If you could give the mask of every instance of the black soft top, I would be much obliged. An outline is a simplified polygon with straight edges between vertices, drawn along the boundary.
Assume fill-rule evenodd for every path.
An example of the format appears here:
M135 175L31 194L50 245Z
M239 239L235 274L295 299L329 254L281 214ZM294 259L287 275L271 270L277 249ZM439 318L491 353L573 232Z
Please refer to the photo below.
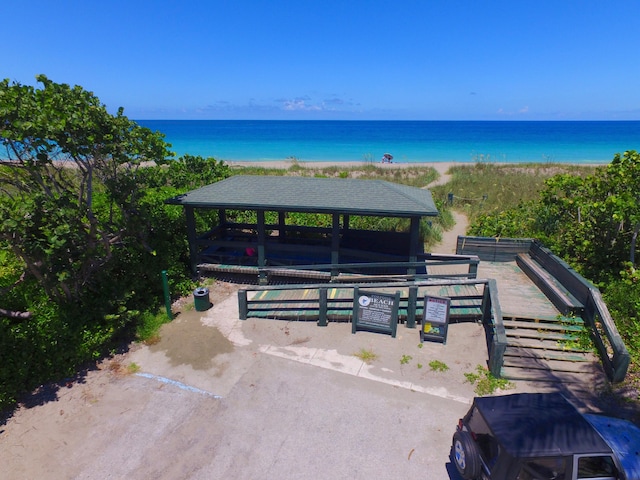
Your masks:
M553 456L563 456L577 454L611 453L611 449L593 427L578 411L575 407L560 394L554 393L544 394L519 394L491 397L478 397L474 399L474 406L486 421L488 426L501 446L512 456L518 458Z

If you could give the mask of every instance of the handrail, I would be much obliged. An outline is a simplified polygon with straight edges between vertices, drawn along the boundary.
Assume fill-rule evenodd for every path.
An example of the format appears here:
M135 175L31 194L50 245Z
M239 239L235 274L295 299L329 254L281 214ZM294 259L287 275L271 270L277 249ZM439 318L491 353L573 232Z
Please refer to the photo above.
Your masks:
M612 382L620 382L625 378L630 362L630 355L602 298L599 290L577 272L566 262L545 247L538 241L533 241L531 248L533 257L546 269L573 295L585 306L583 317L591 329L592 337L602 362L606 374Z
M402 270L413 269L424 267L427 273L430 267L439 266L464 265L469 265L468 273L446 274L435 274L423 273L407 274L407 277L416 279L437 278L457 278L459 277L472 279L477 277L477 268L480 261L476 258L463 257L455 260L435 261L397 262L399 261L387 262L371 262L337 263L298 265L281 265L275 266L259 267L258 271L267 274L278 271L287 270L321 270L331 271L332 277L336 277L341 273L353 273L353 271L364 272L376 269L391 269Z
M460 278L473 279L477 278L478 266L480 261L477 257L471 256L441 255L437 256L423 255L421 260L413 262L405 261L364 262L287 265L270 265L262 267L247 265L243 266L243 270L246 274L247 268L255 269L256 275L266 284L269 275L294 276L296 272L313 271L326 272L332 281L341 282L340 274L350 274L375 275L375 280L380 281L403 278L409 280L421 280L441 278ZM468 265L466 272L452 273L429 273L429 268L441 266L454 266L456 265ZM414 271L424 267L425 273L411 272L405 274L395 273L380 274L380 270L406 271L410 270ZM208 262L200 265L206 265L208 270L215 270L215 264Z
M585 307L585 318L592 329L594 341L603 362L603 366L606 373L612 382L620 382L624 380L631 360L630 355L604 302L598 289L594 287L589 289L589 297ZM601 331L598 325L600 325L611 348L611 356L609 353L609 349L601 335Z
M506 344L506 338L495 280L479 279L455 280L441 280L434 281L417 280L400 284L395 282L359 283L343 284L337 285L333 283L252 286L238 290L239 318L245 321L248 317L276 308L280 311L295 310L299 316L307 315L317 317L317 326L326 326L328 321L328 313L340 311L348 316L353 310L353 292L355 288L379 289L390 288L400 292L400 302L402 309L406 311L406 328L414 328L420 311L424 308L424 299L418 296L418 288L423 287L454 285L483 285L483 293L475 297L463 296L452 296L452 301L459 299L477 299L478 303L474 305L459 306L456 308L478 308L486 333L489 358L489 366L492 374L496 377L500 376ZM266 298L258 293L273 291L297 291L295 290L317 291L317 295L308 295L300 299ZM339 298L329 298L328 291L336 289L351 291L347 297ZM257 298L249 298L249 292L255 292ZM452 304L452 317L456 309Z
M485 299L486 305L482 310L488 314L483 319L483 323L487 337L487 342L489 346L489 369L493 376L500 379L504 360L504 356L507 345L507 338L503 320L502 313L498 298L497 281L491 278L488 282L488 287L485 291Z
M458 238L457 252L476 253L484 260L483 255L490 255L491 259L500 258L504 259L512 253L514 260L517 253L527 253L546 270L585 307L582 316L591 329L592 336L606 374L612 382L619 382L624 380L630 363L630 355L602 298L600 291L587 280L575 271L570 265L541 244L538 240L528 239L497 239L486 237L462 237ZM526 246L527 250L521 251Z

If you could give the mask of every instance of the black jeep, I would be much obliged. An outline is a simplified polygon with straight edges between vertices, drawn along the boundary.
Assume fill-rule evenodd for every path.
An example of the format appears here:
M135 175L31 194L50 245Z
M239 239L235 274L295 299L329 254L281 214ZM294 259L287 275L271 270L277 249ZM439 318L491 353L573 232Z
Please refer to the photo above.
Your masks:
M615 480L640 480L640 428L624 420L597 415L581 414L562 394L548 393L544 394L519 394L491 397L477 397L467 414L461 419L453 437L452 458L460 475L467 480L481 479L486 480L578 480L582 479Z

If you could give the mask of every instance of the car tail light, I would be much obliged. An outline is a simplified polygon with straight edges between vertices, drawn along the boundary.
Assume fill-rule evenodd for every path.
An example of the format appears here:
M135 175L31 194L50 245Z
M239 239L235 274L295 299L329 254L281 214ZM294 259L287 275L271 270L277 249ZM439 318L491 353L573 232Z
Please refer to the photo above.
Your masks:
M477 435L469 428L465 426L463 420L461 419L459 419L458 423L458 427L457 427L459 431L468 431L471 435L474 440L477 441Z

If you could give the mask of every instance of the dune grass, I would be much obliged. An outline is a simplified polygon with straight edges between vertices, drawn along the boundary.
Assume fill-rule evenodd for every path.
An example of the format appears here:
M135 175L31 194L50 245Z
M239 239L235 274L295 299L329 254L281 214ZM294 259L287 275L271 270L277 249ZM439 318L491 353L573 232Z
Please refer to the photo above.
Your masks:
M449 171L451 178L448 183L430 188L440 213L439 217L422 229L427 249L440 241L443 231L451 229L454 223L450 208L460 211L466 215L472 223L479 214L500 211L517 206L521 202L537 199L546 179L561 173L569 173L575 175L586 175L594 172L595 166L545 163L508 164L503 163L478 162L462 165L455 165ZM274 168L258 166L232 166L236 174L257 175L293 175L329 178L352 178L384 180L420 188L424 188L439 178L439 174L434 168L424 165L404 165L391 168L371 162L363 162L357 165L342 165L338 163L330 166L315 166L313 162L303 163L291 158L287 168ZM449 195L453 193L453 205L449 204Z
M276 168L253 165L236 165L232 166L233 173L248 175L270 175L281 176L292 175L325 178L353 178L379 180L383 180L420 188L425 187L438 178L439 174L434 168L422 165L393 168L384 167L370 162L363 162L357 165L346 165L336 164L328 166L316 166L312 162L304 163L290 159L288 168Z
M569 173L573 175L586 175L594 172L595 166L544 163L538 164L516 164L477 163L466 165L458 165L451 168L450 173L453 178L445 185L435 187L431 190L435 198L448 202L449 194L453 194L453 208L466 214L472 223L479 214L501 211L517 206L521 202L525 202L539 198L539 192L543 188L545 180L557 174L564 173Z

